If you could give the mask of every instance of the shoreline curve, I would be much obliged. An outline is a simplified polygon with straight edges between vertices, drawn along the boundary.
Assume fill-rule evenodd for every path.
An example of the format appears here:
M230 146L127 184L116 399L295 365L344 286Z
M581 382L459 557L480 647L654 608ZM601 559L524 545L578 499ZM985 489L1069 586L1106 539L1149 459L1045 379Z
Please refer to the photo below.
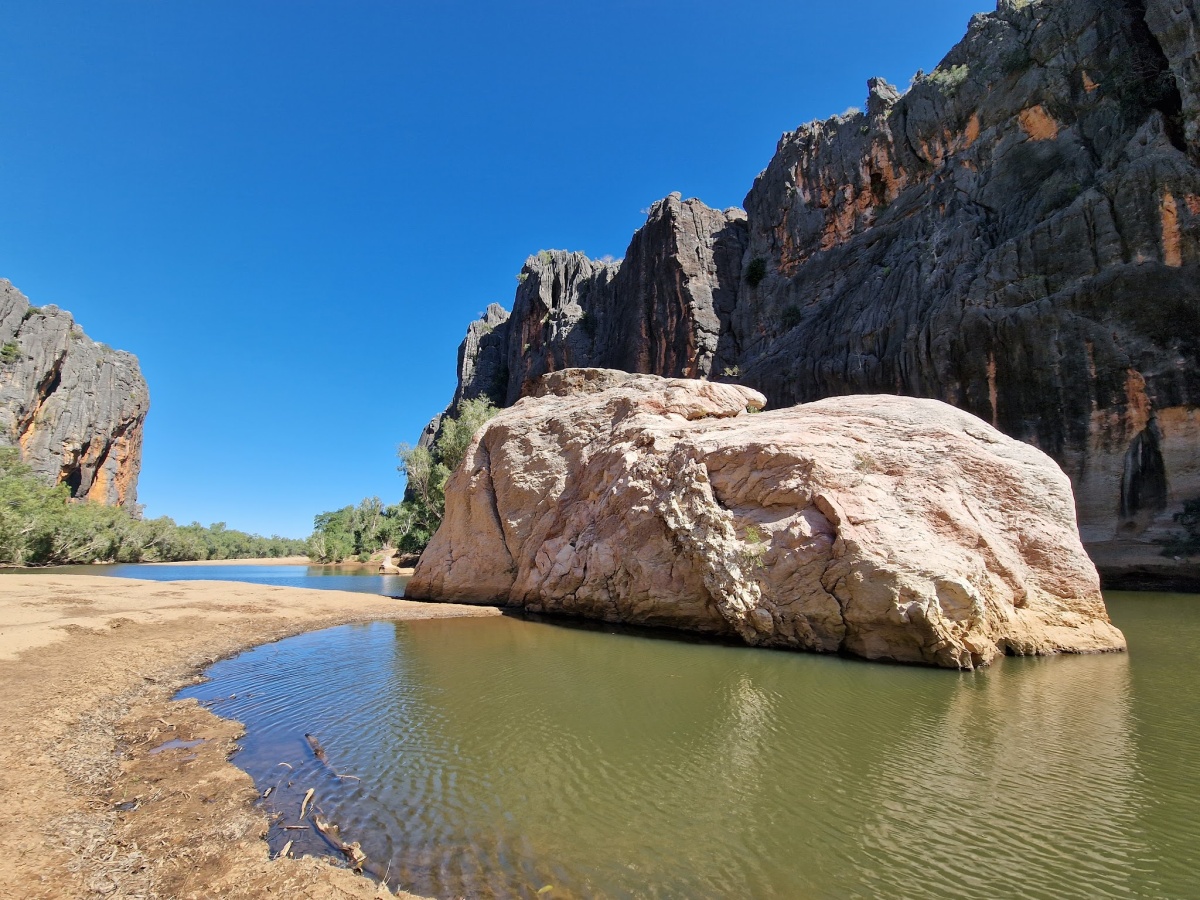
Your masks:
M0 747L0 876L11 895L32 898L79 896L259 897L276 893L317 898L397 896L368 879L318 858L271 859L264 837L268 824L251 777L228 761L243 726L219 717L192 700L172 701L179 689L198 680L207 666L251 647L319 628L367 621L501 615L495 608L397 600L370 594L218 581L148 581L100 576L48 574L10 574L0 581L0 715L5 727ZM172 740L194 746L162 750Z

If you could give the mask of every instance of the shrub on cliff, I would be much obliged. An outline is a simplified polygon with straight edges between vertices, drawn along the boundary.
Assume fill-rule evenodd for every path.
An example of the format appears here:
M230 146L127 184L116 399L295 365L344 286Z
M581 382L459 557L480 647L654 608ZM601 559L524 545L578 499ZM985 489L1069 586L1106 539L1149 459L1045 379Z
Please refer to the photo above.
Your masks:
M927 81L936 85L946 96L951 97L955 96L961 86L966 80L970 72L966 65L957 65L947 69L937 68L926 77Z
M410 502L416 526L427 535L421 549L436 530L442 518L445 505L445 485L453 471L460 465L475 433L499 411L487 398L478 398L462 402L458 417L447 417L442 423L440 433L432 450L422 447L413 448L403 445L398 449L402 464L401 469L408 479Z
M761 258L755 258L747 265L745 273L745 279L747 283L751 288L755 288L765 279L767 272L766 261Z

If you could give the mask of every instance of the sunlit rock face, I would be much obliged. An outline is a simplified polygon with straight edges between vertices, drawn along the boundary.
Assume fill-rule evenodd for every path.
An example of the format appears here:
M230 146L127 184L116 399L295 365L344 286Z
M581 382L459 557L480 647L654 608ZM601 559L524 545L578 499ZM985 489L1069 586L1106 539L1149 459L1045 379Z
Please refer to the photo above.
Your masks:
M33 471L52 484L67 483L73 497L119 505L135 505L141 458L143 425L149 405L149 392L135 356L92 341L66 312L54 306L32 307L26 297L7 280L0 281L0 445L16 446Z
M617 622L669 626L742 639L745 643L966 669L987 664L999 653L1037 654L1123 650L1124 638L1108 621L1096 573L1077 536L1070 482L1048 456L1003 434L975 417L937 401L880 396L849 396L761 414L763 396L740 386L591 369L554 372L481 430L448 486L446 515L407 589L412 598L500 604Z

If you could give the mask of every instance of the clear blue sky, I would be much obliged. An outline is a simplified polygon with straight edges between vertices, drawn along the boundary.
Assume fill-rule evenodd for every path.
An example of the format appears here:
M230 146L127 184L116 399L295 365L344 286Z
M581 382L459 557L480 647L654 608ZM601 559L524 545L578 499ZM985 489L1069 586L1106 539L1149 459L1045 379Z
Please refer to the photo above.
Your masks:
M147 514L293 536L308 535L313 514L376 494L394 503L404 486L395 469L395 445L413 440L453 392L456 349L468 322L493 301L509 308L522 260L543 247L621 256L650 203L674 190L721 208L740 204L783 131L864 103L866 78L880 74L904 88L917 68L931 69L962 35L971 13L993 7L985 0L861 0L849 3L768 0L563 3L401 2L397 0L5 0L0 16L0 271L36 303L70 309L91 337L137 354L152 391L139 493Z

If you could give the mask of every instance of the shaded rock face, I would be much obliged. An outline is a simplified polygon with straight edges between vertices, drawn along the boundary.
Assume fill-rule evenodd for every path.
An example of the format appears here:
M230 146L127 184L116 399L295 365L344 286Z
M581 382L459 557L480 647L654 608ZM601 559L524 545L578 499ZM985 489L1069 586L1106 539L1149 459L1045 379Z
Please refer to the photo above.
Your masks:
M1138 3L1050 0L1027 4L1003 3L996 14L974 17L965 40L903 97L885 83L873 81L866 114L810 125L788 135L745 201L751 222L750 257L765 260L767 275L757 289L742 292L732 321L745 380L782 406L839 394L884 392L933 397L959 406L1051 454L1075 480L1085 541L1154 534L1187 497L1200 494L1200 374L1195 336L1200 330L1200 148L1185 139L1183 93L1193 86L1195 5L1165 2L1155 15Z
M464 398L486 396L502 407L516 401L545 373L570 367L597 366L682 377L707 377L717 369L720 336L726 331L737 297L742 261L748 237L745 214L739 210L718 211L675 193L651 206L645 226L635 234L623 261L593 261L582 253L550 250L529 257L522 268L511 315L493 304L482 319L471 324L459 352L459 385L451 410Z
M1144 8L1145 21L1153 37L1159 44L1169 64L1171 80L1180 94L1185 139L1193 149L1200 141L1200 12L1195 3L1184 0L1145 0L1144 4L1134 4L1135 8ZM1164 79L1164 86L1170 86Z
M669 626L741 639L750 644L961 668L987 665L998 653L1037 654L1124 649L1124 639L1107 619L1095 570L1079 542L1069 481L1053 461L1036 449L1008 438L975 417L936 401L889 397L846 397L752 416L763 396L742 386L587 369L555 373L481 430L449 484L445 518L407 588L408 597L508 605L617 622Z
M509 313L497 304L491 304L481 319L471 323L458 352L458 385L450 408L455 412L463 401L485 397L502 406L508 391L508 375L507 342Z
M568 366L594 365L683 377L728 376L763 393L774 408L850 393L883 393L939 398L1050 454L1073 479L1084 541L1151 540L1170 534L1183 501L1200 496L1200 88L1200 15L1194 0L1001 0L995 13L972 17L966 38L906 92L872 78L865 112L809 124L785 135L739 211L718 212L674 194L654 207L621 265L606 265L555 251L528 260L508 324L504 367L507 383L490 394L500 403L513 404L540 375Z
M9 281L0 279L0 342L6 350L0 364L0 442L20 448L22 459L50 483L68 483L72 496L117 505L135 505L145 417L149 406L148 389L134 356L94 342L83 333L70 314L53 306L35 308Z

